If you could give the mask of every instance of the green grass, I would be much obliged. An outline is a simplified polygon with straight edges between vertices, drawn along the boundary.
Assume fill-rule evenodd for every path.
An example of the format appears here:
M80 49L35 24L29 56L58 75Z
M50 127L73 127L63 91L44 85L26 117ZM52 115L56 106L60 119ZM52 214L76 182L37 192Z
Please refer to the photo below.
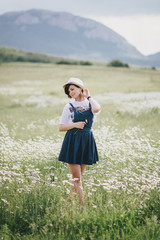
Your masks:
M121 68L115 69L101 65L85 66L80 66L28 63L7 63L0 65L0 182L1 189L0 204L0 238L7 240L13 239L36 240L42 239L89 240L112 240L116 239L131 240L158 240L160 235L160 173L160 160L159 138L160 124L159 120L160 112L160 72L149 69L132 68L126 69ZM77 198L73 198L71 202L66 201L70 187L70 176L68 166L57 161L64 134L58 132L58 122L67 98L64 94L62 86L71 76L80 77L84 82L86 87L90 89L91 93L101 104L102 110L93 126L93 130L99 152L100 162L96 165L87 167L83 177L83 187L85 195L86 210L80 206Z

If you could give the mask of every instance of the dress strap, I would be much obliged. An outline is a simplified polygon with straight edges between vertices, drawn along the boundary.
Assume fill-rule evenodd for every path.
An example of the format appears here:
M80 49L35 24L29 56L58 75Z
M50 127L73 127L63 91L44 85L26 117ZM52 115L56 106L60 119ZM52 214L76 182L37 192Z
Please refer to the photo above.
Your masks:
M75 112L75 110L76 110L72 103L69 103Z

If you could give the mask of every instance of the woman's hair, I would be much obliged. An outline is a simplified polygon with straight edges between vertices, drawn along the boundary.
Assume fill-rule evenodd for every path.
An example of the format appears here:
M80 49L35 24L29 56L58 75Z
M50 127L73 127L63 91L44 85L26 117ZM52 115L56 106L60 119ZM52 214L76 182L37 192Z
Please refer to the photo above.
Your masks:
M70 85L73 85L77 87L77 88L81 88L80 87L74 84L67 84L64 89L66 95L68 95L68 98L72 98L71 97L69 94L69 89ZM83 88L82 91L83 93Z

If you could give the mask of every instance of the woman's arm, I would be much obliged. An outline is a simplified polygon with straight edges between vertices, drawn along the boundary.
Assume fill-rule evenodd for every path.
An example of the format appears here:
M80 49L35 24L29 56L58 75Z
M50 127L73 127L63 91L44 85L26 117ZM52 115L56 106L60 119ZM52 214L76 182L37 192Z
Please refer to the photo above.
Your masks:
M101 110L101 106L98 104L100 103L98 103L91 97L90 96L89 101L91 105L92 111L93 113L97 113Z
M90 95L90 93L88 89L85 89L84 91L84 95L87 99L89 96L89 101L91 105L92 111L93 113L97 113L101 110L101 106L100 106L98 102L97 104L97 101L93 99Z
M87 123L84 122L74 122L76 123L66 124L60 124L59 127L59 131L67 131L71 129L76 128L83 129L85 124Z

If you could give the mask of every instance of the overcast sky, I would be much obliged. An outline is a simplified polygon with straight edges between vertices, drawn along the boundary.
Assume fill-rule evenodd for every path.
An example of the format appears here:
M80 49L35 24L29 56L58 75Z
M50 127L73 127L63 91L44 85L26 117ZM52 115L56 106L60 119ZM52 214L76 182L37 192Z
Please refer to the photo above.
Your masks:
M111 28L124 37L130 43L136 47L139 51L145 55L155 53L160 51L160 0L0 0L0 14L2 14L11 11L16 11L32 9L45 9L53 11L62 11L69 12L76 15L93 19L102 23Z

